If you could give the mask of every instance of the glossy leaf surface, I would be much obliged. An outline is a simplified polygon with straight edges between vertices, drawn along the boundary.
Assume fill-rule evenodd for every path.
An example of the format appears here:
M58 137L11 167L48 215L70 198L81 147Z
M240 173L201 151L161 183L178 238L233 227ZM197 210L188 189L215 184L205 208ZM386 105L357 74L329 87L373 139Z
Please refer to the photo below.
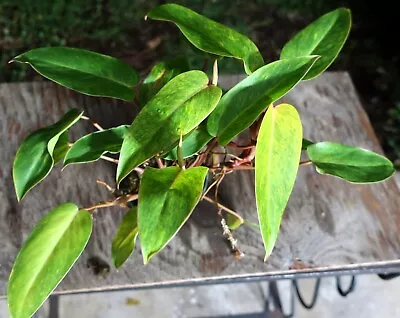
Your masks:
M301 80L316 61L318 57L314 56L309 56L278 61L264 66L240 82L224 95L213 112L209 117L207 121L207 129L210 134L217 137L220 144L225 145L229 142L239 133L251 125L266 108L270 104L283 96L289 91Z
M195 128L212 112L219 100L222 93L219 87L208 85L209 81L207 75L200 71L190 71L177 76L165 85L150 101L141 111L130 126L123 142L117 172L117 179L118 183L126 176L137 166L158 153L166 152L172 149L179 140L181 135L187 134Z
M189 217L199 200L201 196L206 175L209 170L205 167L198 167L182 170L178 167L170 167L162 169L147 168L143 174L139 191L138 217L139 235L143 258L145 264L171 240Z
M108 152L111 153L119 153L121 149L124 136L129 126L123 125L116 127L91 133L81 138L75 142L66 155L64 162L64 166L74 163L83 163L96 161L104 154Z
M69 135L68 130L66 131L64 131L59 137L54 149L53 154L54 163L56 163L64 159L67 152L68 152L69 148Z
M116 268L119 268L127 260L134 250L136 238L138 233L137 218L137 207L135 206L128 211L122 220L119 226L116 234L112 242L112 256L113 262Z
M246 73L250 74L255 71L260 67L264 65L263 59L257 47L250 39L234 30L201 15L185 7L175 4L164 4L150 11L147 16L153 19L167 21L175 23L188 40L197 48L206 52L222 56L232 57L243 60Z
M39 222L33 230L21 249L16 259L11 272L8 284L8 291L7 296L10 313L13 318L20 318L31 317L56 287L68 272L82 252L88 242L92 229L92 217L87 211L83 210L79 211L76 205L69 203L64 203L51 211L44 217Z
M178 75L184 72L189 71L189 65L186 57L179 57L172 60L167 61L158 63L154 66L148 75L143 82L142 86L140 88L140 104L145 105L163 86L173 78Z
M355 183L363 183L378 182L386 179L395 173L395 168L391 161L384 157L371 151L356 147L329 142L320 142L307 147L307 152L310 159L317 169L318 173L333 175Z
M307 139L303 138L302 141L302 150L307 150L307 147L315 143Z
M266 259L270 255L277 239L282 216L293 188L298 170L302 144L302 125L297 111L293 106L286 104L282 104L275 107L269 107L261 125L256 148L255 185L256 199L258 214L262 236L266 252Z
M314 55L322 56L313 66L304 79L310 79L316 77L328 68L336 58L343 46L349 34L351 26L351 15L350 10L344 8L340 8L324 15L301 31L292 39L286 44L282 50L280 58L285 59L303 56Z
M186 136L182 143L182 150L183 158L187 158L192 156L200 151L213 137L208 133L205 125L201 125ZM169 160L177 160L177 147L176 147L170 151L165 158Z
M42 48L34 49L18 56L12 60L15 61L30 64L38 73L51 80L61 85L84 94L95 96L112 97L124 100L133 100L133 87L139 82L139 76L129 65L115 58L90 51L81 49L64 47L48 47Z
M60 136L80 118L83 112L76 109L72 109L63 116L60 121L50 126L38 130L34 132L25 139L19 148L14 159L13 170L13 176L14 184L18 200L21 200L28 191L46 177L50 172L54 164L53 153Z

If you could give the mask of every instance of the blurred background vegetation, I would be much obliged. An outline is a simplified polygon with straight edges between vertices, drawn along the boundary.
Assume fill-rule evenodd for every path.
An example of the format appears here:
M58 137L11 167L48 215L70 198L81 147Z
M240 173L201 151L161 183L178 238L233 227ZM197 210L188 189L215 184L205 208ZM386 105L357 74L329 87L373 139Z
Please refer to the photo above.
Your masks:
M353 15L353 27L348 41L342 53L330 70L344 70L349 71L386 153L399 164L400 152L400 97L399 50L396 43L397 18L394 4L351 0L183 0L175 2L189 7L208 17L230 26L252 38L268 62L276 60L284 44L300 29L324 13L341 6L350 7ZM144 15L152 8L168 1L150 0L0 0L0 82L43 80L24 65L7 65L8 61L17 54L36 47L65 45L90 49L123 59L145 75L156 61L180 54L187 55L193 67L198 67L204 62L172 24L153 21L144 21ZM231 59L225 59L220 63L221 73L236 73L243 72L241 65Z

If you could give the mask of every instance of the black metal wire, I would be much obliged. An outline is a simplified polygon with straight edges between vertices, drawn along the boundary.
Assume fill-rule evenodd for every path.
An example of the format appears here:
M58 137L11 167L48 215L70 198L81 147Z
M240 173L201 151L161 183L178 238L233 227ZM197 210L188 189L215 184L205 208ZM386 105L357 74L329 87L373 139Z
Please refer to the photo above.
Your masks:
M378 274L378 278L379 277L383 280L390 280L392 279L400 276L400 273L387 273L389 274L384 273L382 274Z
M307 304L304 300L300 292L298 285L297 280L293 280L293 285L297 295L297 297L299 301L303 307L310 310L311 309L314 307L318 298L320 285L321 278L317 278L316 281L314 288L314 292L312 298L311 303Z
M344 290L342 287L341 282L340 280L341 276L337 276L336 279L336 284L338 293L343 297L345 297L355 289L355 276L352 276L350 284L347 290Z

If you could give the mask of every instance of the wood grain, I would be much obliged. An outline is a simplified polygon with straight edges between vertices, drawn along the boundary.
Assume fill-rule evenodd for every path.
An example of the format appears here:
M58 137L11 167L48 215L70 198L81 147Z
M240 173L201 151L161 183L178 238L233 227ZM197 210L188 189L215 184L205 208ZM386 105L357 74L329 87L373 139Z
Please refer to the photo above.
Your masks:
M337 178L318 175L312 166L301 167L294 191L284 217L277 245L267 263L263 263L263 248L260 234L248 227L241 227L233 234L246 257L238 261L233 258L224 240L214 206L206 202L202 203L174 240L146 266L143 266L138 245L133 257L117 272L111 265L111 240L124 211L118 208L101 209L95 216L95 228L87 249L57 290L59 292L112 289L191 280L213 279L219 277L241 276L274 273L283 273L290 269L302 270L313 267L317 271L352 264L361 265L372 262L400 259L400 196L394 180L372 185L353 185ZM44 213L62 202L74 202L83 207L108 198L109 192L95 183L96 178L112 183L115 178L115 165L108 162L100 162L84 165L73 165L61 172L59 166L38 186L33 189L19 205L16 201L12 182L11 170L13 158L19 144L30 132L40 127L54 122L71 107L77 107L85 110L86 114L106 128L119 124L130 123L136 112L133 105L116 101L83 96L49 83L0 84L1 130L0 209L0 295L5 293L8 276L14 259L23 241L34 225ZM297 107L303 120L305 137L315 141L330 140L364 147L378 152L382 151L347 73L327 73L317 79L301 83L282 100ZM254 178L252 172L238 172L227 177L220 188L221 202L239 212L249 221L256 222L256 211L253 186ZM72 140L93 129L87 122L80 122L71 129ZM95 274L92 266L87 265L95 257L111 268L110 273ZM236 82L240 77L225 78L225 86Z

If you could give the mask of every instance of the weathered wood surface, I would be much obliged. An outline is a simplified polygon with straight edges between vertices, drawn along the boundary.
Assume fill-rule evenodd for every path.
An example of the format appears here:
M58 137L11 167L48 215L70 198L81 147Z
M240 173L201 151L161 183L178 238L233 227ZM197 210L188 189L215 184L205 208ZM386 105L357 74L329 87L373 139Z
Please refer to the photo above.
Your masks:
M312 166L301 167L294 191L284 217L277 245L267 263L263 263L263 246L259 233L243 226L234 233L245 256L240 262L233 258L224 242L214 206L203 202L175 239L147 265L143 267L138 245L134 256L117 272L111 265L111 239L124 212L118 208L99 210L95 217L95 225L92 237L83 255L59 287L57 291L69 291L141 286L147 284L226 276L244 276L259 273L282 273L294 268L311 266L317 270L335 268L348 264L361 264L400 259L400 195L393 179L373 185L354 185L333 177L318 175ZM113 183L116 165L106 162L71 166L61 172L59 166L38 186L28 194L20 205L16 201L12 181L11 168L14 155L19 144L28 133L40 127L54 122L72 106L84 109L87 115L100 122L105 127L130 122L136 112L132 105L111 100L86 97L47 82L43 83L0 84L1 129L0 206L0 295L5 293L7 279L14 259L20 247L30 230L43 214L60 203L68 201L74 202L83 207L104 199L108 192L94 183L98 179ZM303 82L283 99L299 108L304 125L304 136L314 141L327 140L361 146L381 153L381 149L349 77L346 73L328 73L315 80ZM253 187L253 174L249 172L238 172L227 177L220 190L222 202L239 212L251 221L256 221L256 211ZM97 257L111 266L111 273L96 276L87 265L91 257ZM72 140L93 129L85 121L72 128ZM226 82L238 80L233 76Z

